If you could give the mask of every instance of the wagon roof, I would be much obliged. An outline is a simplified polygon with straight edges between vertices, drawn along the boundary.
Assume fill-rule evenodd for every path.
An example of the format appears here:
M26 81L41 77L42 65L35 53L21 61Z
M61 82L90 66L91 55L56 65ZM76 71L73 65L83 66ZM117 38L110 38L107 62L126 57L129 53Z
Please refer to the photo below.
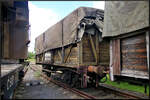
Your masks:
M136 30L144 28L149 26L149 5L148 1L114 1L116 2L112 1L107 2L106 0L105 5L104 23L103 37L107 37L116 36L123 34L125 34L129 32L136 31Z
M52 49L58 48L64 46L77 42L77 37L79 41L80 41L83 35L83 33L82 32L78 32L79 27L79 23L80 25L82 19L86 17L95 17L95 18L99 16L99 17L103 18L104 16L104 12L103 10L87 7L81 7L75 10L67 16L57 23L51 27L46 30L43 34L37 37L35 41L36 41L35 46L36 54L39 54L45 51ZM103 22L101 26L100 24L99 27L103 28Z

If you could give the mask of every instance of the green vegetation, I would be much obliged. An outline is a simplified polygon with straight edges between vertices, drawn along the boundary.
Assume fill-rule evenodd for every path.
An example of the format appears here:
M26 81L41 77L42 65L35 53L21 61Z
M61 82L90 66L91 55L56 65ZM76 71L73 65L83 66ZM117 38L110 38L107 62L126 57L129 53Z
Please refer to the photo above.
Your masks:
M130 84L127 82L123 82L117 83L119 82L114 82L110 81L109 76L108 74L107 77L108 78L106 82L105 83L109 85L114 86L121 89L126 89L132 91L143 93L144 93L145 88L143 87L145 86L142 86ZM147 96L149 93L149 87L147 87ZM103 78L102 81L106 79L104 78Z
M35 53L33 52L28 52L28 56L27 60L31 62L35 62Z
M38 71L37 72L36 71L34 75L36 76L34 77L40 77L41 73Z

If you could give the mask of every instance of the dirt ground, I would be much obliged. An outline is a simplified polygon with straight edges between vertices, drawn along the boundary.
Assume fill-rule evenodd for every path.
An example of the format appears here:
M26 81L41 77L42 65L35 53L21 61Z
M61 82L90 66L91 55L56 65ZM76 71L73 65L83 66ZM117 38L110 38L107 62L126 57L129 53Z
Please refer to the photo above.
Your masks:
M22 82L17 88L15 92L15 99L81 99L83 98L65 89L63 89L63 88L56 85L45 80L40 77L39 73L35 72L29 68L25 76L23 81ZM42 67L38 65L38 68L40 68Z

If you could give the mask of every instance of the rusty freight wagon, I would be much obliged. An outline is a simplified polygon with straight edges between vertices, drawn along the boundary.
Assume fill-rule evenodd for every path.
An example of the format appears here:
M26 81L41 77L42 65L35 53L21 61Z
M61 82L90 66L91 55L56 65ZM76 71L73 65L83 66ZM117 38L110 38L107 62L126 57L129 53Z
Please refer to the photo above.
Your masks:
M28 33L29 23L29 19L28 2L26 1L23 2L23 1L7 0L9 1L3 0L5 1L0 1L0 49L1 53L0 58L1 76L0 78L1 82L0 86L1 90L1 94L0 95L2 99L8 99L12 98L14 91L17 85L24 75L24 69L26 64L24 60L25 59L27 58L27 47L29 42Z
M136 82L144 84L148 84L149 74L149 31L148 33L149 27L149 5L148 1L127 1L121 2L123 1L110 2L110 1L105 3L105 11L104 28L103 32L102 37L110 37L110 72L111 80L122 80Z
M52 72L56 71L60 71L64 72L61 75L61 79L67 83L71 84L72 86L76 86L87 87L87 83L90 82L95 84L96 85L106 74L105 75L107 69L109 65L109 41L103 38L102 37L103 26L104 12L103 10L91 8L84 7L80 7L67 16L63 19L51 27L42 34L36 38L35 42L36 58L36 63L38 64L42 64L44 69L52 71Z

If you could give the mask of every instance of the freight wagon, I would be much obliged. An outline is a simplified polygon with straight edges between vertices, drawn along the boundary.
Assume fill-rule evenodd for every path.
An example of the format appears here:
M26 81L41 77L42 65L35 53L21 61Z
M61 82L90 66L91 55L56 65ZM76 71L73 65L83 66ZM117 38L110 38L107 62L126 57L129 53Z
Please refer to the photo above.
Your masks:
M112 81L127 81L136 83L141 84L148 84L149 76L149 25L149 5L148 1L123 1L125 2L120 1L112 2L110 1L105 3L104 28L103 32L102 37L109 37L110 39L110 77Z
M67 16L63 19L48 29L42 34L36 38L35 43L36 59L36 63L38 64L42 64L43 66L43 71L48 70L54 73L55 72L60 71L62 72L61 77L62 80L72 86L88 87L87 86L88 83L91 83L97 86L99 81L104 77L106 76L106 72L108 71L109 61L109 40L102 38L103 26L104 15L104 11L99 9L84 7L80 7ZM50 77L51 72L47 72L47 73Z
M24 61L27 57L27 48L29 41L28 35L29 23L29 19L28 2L26 1L16 1L13 0L9 1L0 1L0 46L1 56L0 54L1 62L0 60L1 66L1 77L0 75L1 81L0 87L1 89L1 99L8 99L12 98L14 91L19 82L21 81L24 75L25 67L28 63Z

